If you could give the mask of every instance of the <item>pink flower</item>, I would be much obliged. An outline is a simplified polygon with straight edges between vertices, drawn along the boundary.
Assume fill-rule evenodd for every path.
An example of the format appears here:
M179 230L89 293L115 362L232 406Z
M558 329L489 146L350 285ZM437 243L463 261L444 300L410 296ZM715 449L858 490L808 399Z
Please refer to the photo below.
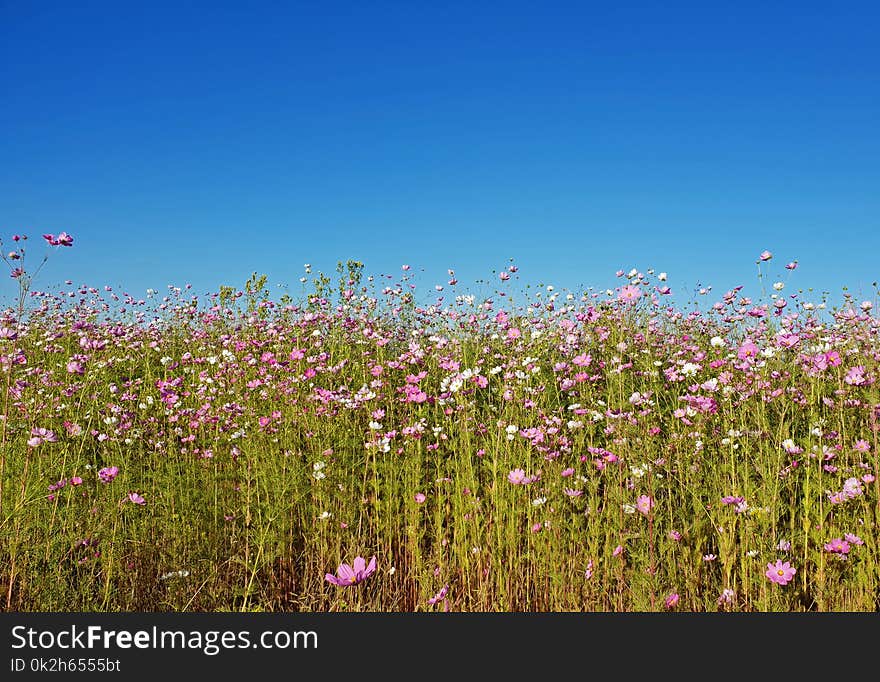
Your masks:
M772 254L769 250L766 250L762 251L759 257L760 261L768 261L772 258Z
M679 594L674 592L667 596L664 602L667 609L673 609L679 604L680 598Z
M838 366L842 363L842 359L837 351L830 351L826 353L826 360L829 365L834 366Z
M524 470L517 468L518 469L511 470L508 475L508 481L514 485L518 485L523 484L526 479L526 475Z
M572 359L573 364L580 366L585 367L590 365L592 359L590 355L585 353L576 356Z
M130 492L127 497L128 501L141 506L145 505L145 500L142 496L135 492Z
M864 545L864 541L858 536L850 533L845 533L845 541L853 545Z
M65 232L60 232L55 240L58 245L69 247L72 246L73 238L69 234Z
M871 447L868 441L860 439L855 442L854 446L854 450L861 453L865 453L870 451Z
M507 332L507 339L514 340L520 338L521 332L517 327L511 327Z
M375 572L376 568L376 556L372 557L368 565L363 557L359 556L354 559L353 565L342 563L338 566L336 576L329 573L325 574L325 579L332 584L339 586L349 586L358 584L363 581Z
M796 269L798 264L797 261L793 261L788 263L788 264L784 267L789 270L793 270Z
M31 435L36 436L40 438L46 442L57 442L57 438L56 434L52 431L41 427L37 427L32 430Z
M110 467L104 467L98 471L98 476L101 482L107 484L113 481L119 472L119 468L115 466Z
M75 360L72 360L66 364L66 369L68 373L75 374L80 374L80 375L84 373L84 369L81 363Z
M587 564L584 575L587 580L591 579L594 573L594 563L592 559L590 559Z
M718 605L721 606L733 603L736 595L733 589L728 588L724 588L717 601Z
M435 594L432 598L428 599L428 604L433 605L440 601L445 601L448 594L449 585L445 585L439 592Z
M630 303L636 301L641 297L642 293L639 287L635 285L626 285L620 289L618 299L626 303Z
M506 281L510 279L510 275L505 271L502 271L499 275L499 279L502 281Z
M850 544L845 540L839 538L835 538L824 545L824 548L827 552L841 554L848 554L850 550Z
M426 496L422 493L420 492L415 494L414 498L417 504L423 504L426 500Z
M865 366L854 366L848 370L843 380L848 384L853 385L864 385L868 382L865 376Z
M793 579L796 569L791 566L789 562L785 562L778 560L774 563L768 563L765 575L770 581L782 586L787 585Z
M668 537L672 540L677 542L681 541L682 537L681 533L675 530L671 530L668 534Z
M617 545L613 551L612 554L613 557L617 557L623 554L624 550L623 546L621 545Z
M755 343L750 340L746 340L740 347L738 350L737 355L740 360L750 359L756 357L759 351L759 347Z
M642 495L637 498L636 507L639 512L646 517L654 506L654 502L650 496L646 495Z

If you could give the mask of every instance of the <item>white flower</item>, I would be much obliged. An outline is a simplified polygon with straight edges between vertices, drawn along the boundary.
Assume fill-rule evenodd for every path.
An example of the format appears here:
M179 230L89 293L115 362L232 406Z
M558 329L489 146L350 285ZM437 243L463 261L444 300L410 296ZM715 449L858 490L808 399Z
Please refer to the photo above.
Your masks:
M710 339L710 346L718 348L727 346L725 339L719 336L715 336Z
M660 272L658 276L658 280L662 282L668 281L667 280L667 273L665 272Z
M548 498L544 497L539 497L532 500L532 506L538 507L546 503Z
M694 363L686 362L681 369L681 374L685 376L693 376L700 370L700 366Z
M774 290L778 291L782 290L785 286L783 282L775 282L773 285Z

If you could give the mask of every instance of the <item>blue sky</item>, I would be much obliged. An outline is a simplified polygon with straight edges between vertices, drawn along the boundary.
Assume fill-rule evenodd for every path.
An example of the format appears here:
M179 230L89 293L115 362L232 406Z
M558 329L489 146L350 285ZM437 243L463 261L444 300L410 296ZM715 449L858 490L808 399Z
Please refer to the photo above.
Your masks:
M756 254L770 248L776 272L790 259L800 260L791 284L870 295L880 244L880 95L877 3L554 3L270 2L186 4L0 2L0 235L69 231L75 247L54 255L36 283L46 287L64 280L121 286L133 293L191 282L200 292L243 283L253 270L296 288L305 262L329 272L338 260L360 259L369 273L399 272L402 262L425 268L424 283L445 282L447 267L455 268L462 287L516 259L523 280L571 287L616 285L615 269L666 270L679 299L699 281L721 291L738 283L754 287ZM0 295L13 291L13 281L2 277Z

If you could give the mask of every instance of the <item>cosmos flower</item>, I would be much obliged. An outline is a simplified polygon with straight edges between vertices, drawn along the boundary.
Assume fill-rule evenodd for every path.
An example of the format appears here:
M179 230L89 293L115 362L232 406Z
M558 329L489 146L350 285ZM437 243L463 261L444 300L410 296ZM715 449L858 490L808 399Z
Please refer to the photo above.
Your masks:
M789 562L785 562L778 560L774 563L768 563L765 575L770 581L783 586L788 584L794 577L796 570Z
M636 508L642 515L647 516L654 506L654 502L650 496L646 495L640 495L637 499L636 504Z
M444 585L435 595L427 600L429 605L434 605L441 601L446 600L448 593L449 589L449 585Z
M639 287L634 285L626 285L620 289L618 297L619 300L625 303L631 303L636 301L641 297L642 293Z
M111 483L115 479L119 472L119 468L115 466L105 467L98 471L98 476L101 482L107 484Z
M361 583L374 573L376 569L376 556L372 557L368 565L363 557L357 556L352 565L342 563L338 566L336 575L325 573L325 579L332 584L339 586L349 586Z
M835 538L824 545L825 552L841 554L845 555L849 553L850 549L850 543L839 538Z

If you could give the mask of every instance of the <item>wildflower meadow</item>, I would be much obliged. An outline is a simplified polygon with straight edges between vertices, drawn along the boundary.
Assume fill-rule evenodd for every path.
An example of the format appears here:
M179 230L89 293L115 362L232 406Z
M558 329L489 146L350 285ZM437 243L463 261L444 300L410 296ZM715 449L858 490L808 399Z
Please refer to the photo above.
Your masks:
M306 269L301 290L272 298L265 275L203 295L186 285L139 296L96 283L37 287L47 269L63 280L65 251L80 244L63 233L3 239L3 258L18 289L0 317L0 610L19 611L876 611L880 605L878 438L880 427L880 322L872 300L845 293L835 305L812 297L808 274L756 248L755 262L744 264L744 281L758 277L760 294L751 299L742 289L673 294L662 271L619 270L612 289L559 290L523 275L511 260L478 284L463 286L451 269L446 280L423 287L408 264L393 274L369 274L361 262L343 262L332 276Z

